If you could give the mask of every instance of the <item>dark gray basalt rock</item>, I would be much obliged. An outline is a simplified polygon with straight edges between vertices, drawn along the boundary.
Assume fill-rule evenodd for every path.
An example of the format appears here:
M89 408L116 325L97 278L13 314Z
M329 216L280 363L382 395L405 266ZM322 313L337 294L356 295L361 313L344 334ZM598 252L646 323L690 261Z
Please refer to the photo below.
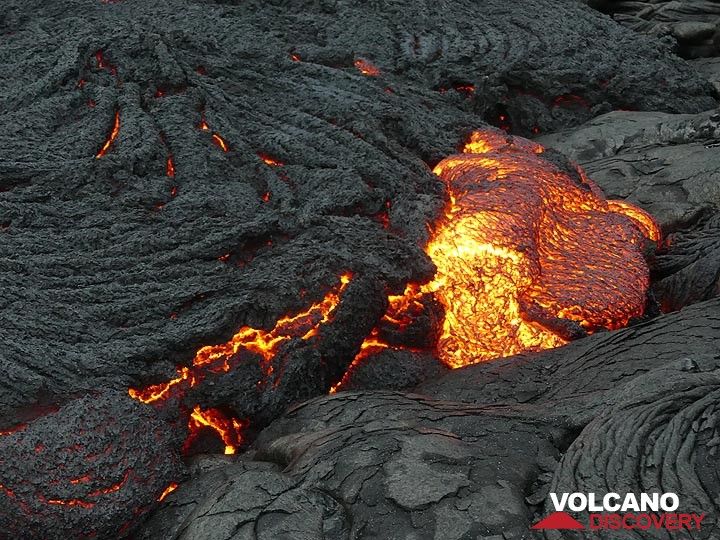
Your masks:
M716 538L719 531L717 517L719 513L718 494L717 454L720 389L720 357L716 354L678 360L640 376L622 387L615 395L613 404L598 414L566 451L549 488L550 492L561 493L570 492L596 493L599 497L609 492L624 493L657 492L678 494L680 502L679 512L704 515L701 530L694 530L687 534L680 533L627 531L620 537L616 531L598 531L592 537L610 540L621 538L690 538L698 540ZM584 539L589 535L567 531L560 536L555 531L548 531L544 538ZM545 509L548 514L554 510L548 500Z
M132 530L142 515L150 509L169 484L182 479L186 471L179 457L180 430L157 417L154 410L131 400L126 393L107 392L73 400L59 410L31 421L23 428L11 434L0 436L0 539L53 540L96 538L118 538Z
M720 300L714 299L621 331L603 333L539 355L518 356L455 370L417 389L423 395L386 392L343 392L295 406L261 433L250 451L239 464L197 473L196 478L176 491L141 530L141 537L168 540L195 538L185 531L202 531L197 538L212 540L229 538L222 527L239 519L231 514L207 514L233 505L248 521L236 526L241 539L250 530L265 531L266 522L256 508L266 508L271 497L273 510L290 517L297 507L308 517L302 530L292 522L272 530L277 538L292 537L300 529L299 538L446 538L533 539L528 526L549 513L548 491L584 491L662 489L679 493L685 510L708 513L703 538L714 538L718 483L714 463L717 442L715 406L720 388ZM272 486L281 481L292 493L322 492L309 507L257 485L263 481ZM563 531L547 538L597 538L597 534ZM632 538L657 539L653 531L634 531Z
M712 57L720 55L720 5L714 0L652 0L648 1L628 0L586 0L590 5L613 16L620 23L636 31L659 37L665 37L676 42L677 52L685 58Z
M528 132L536 123L543 130L575 123L616 105L694 112L714 105L709 85L651 40L628 33L584 6L551 0L525 2L520 12L501 2L469 3L404 2L380 8L351 2L277 4L264 2L218 3L66 0L62 2L8 0L0 23L0 55L10 76L0 79L0 112L4 129L0 137L0 261L2 361L10 375L0 386L1 414L32 403L40 394L63 395L102 386L123 388L163 379L191 357L197 346L224 340L243 324L270 326L276 318L320 297L340 274L350 269L395 292L408 280L421 281L432 271L419 247L444 203L442 187L423 161L433 162L452 152L469 128L481 125L498 107L507 109L517 131ZM379 77L364 77L352 64L362 56L382 70ZM119 114L118 136L101 160L95 158L112 129L116 110ZM476 86L470 100L452 87L461 83ZM227 141L228 153L213 145L213 133ZM166 160L172 155L175 176L166 176ZM336 358L333 370L338 372L351 358ZM284 164L274 167L263 162L262 155ZM198 129L204 117L210 130Z
M280 471L277 465L264 462L239 461L234 464L205 471L170 494L165 503L152 517L135 537L138 540L159 540L167 538L190 540L232 539L297 540L324 538L330 540L346 538L349 527L349 517L343 507L329 494L318 489L303 488L298 481Z
M655 277L653 288L655 296L665 311L677 310L684 306L720 295L720 211L703 219L693 228L676 232L667 238L668 247L657 255L654 266Z

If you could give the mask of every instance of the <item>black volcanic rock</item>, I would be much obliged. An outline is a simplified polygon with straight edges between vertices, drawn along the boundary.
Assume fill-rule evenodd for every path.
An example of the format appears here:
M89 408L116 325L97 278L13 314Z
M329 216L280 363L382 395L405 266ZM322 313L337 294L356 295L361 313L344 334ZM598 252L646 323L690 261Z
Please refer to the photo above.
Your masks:
M720 300L714 299L630 328L595 335L551 351L478 364L453 371L416 389L422 395L393 392L342 392L293 407L260 434L251 450L240 463L195 472L194 479L180 487L140 530L140 537L161 540L222 540L229 526L240 532L238 538L286 538L449 538L522 539L546 537L529 531L529 525L550 513L548 491L660 490L679 493L685 511L707 512L704 531L692 538L715 538L714 520L720 513L715 463L717 444L717 404L720 387ZM548 532L548 539L596 538L598 533ZM635 530L635 539L657 539L654 531ZM293 519L297 510L304 518L299 526ZM284 516L286 521L271 521L269 517ZM269 523L277 524L269 535Z
M4 0L0 14L0 285L0 430L30 416L26 429L1 437L0 533L17 538L119 538L127 535L168 484L184 474L178 456L191 406L228 408L260 429L292 404L326 392L338 380L386 309L387 296L431 277L435 269L421 248L446 201L446 192L429 167L456 149L470 130L487 122L524 134L573 126L616 107L694 114L716 105L712 86L658 41L630 32L581 4L556 0L526 0L521 9L502 0L479 3L308 1L293 2L161 0ZM253 458L271 460L283 468L238 464L200 474L168 500L140 534L148 538L190 538L264 535L268 538L343 537L351 533L447 531L456 536L523 535L541 501L526 504L527 494L548 483L562 452L593 413L585 386L597 375L596 398L611 404L613 387L662 359L675 358L679 348L706 352L716 344L716 303L710 302L648 325L592 338L548 355L501 362L506 374L486 367L449 374L424 389L453 403L399 394L348 394L317 400L292 412L262 435ZM204 345L224 342L244 325L269 330L279 318L302 311L335 288L345 273L353 276L330 320L306 338L289 339L271 360L272 380L263 380L257 356L237 354L238 371L208 375L206 381L160 410L131 401L126 390L170 379ZM392 368L381 363L358 378L353 384L384 386ZM411 385L434 371L430 360L426 370L407 367L394 385ZM548 386L567 398L529 404ZM557 383L543 367L547 360L559 372L575 369ZM504 404L498 409L461 403L478 399ZM60 407L57 412L30 415L38 404ZM437 326L430 314L414 333ZM589 353L599 346L618 363ZM647 346L645 331L663 344Z
M55 540L93 538L119 538L133 529L142 514L148 511L171 482L180 481L186 472L179 455L179 431L157 417L153 410L130 399L126 393L107 392L73 400L59 410L36 419L18 431L0 437L0 539Z
M47 395L81 392L101 385L121 388L167 377L201 345L224 340L243 324L271 326L278 317L321 297L339 274L349 269L397 292L407 280L423 280L432 270L419 247L443 204L442 186L425 165L450 153L467 131L502 106L522 133L538 123L543 130L574 123L616 105L693 112L714 105L709 85L652 41L624 30L584 6L551 0L532 0L516 11L504 2L469 3L397 2L380 9L351 2L278 4L263 2L220 3L69 0L55 2L10 0L3 5L0 52L6 75L0 81L0 225L0 284L3 290L0 359L10 375L0 387L2 414ZM363 76L352 63L365 57L381 70L378 77ZM103 157L95 159L113 128L115 111L119 114L119 132ZM475 85L470 97L452 87L461 83ZM174 176L167 176L167 159L172 157Z

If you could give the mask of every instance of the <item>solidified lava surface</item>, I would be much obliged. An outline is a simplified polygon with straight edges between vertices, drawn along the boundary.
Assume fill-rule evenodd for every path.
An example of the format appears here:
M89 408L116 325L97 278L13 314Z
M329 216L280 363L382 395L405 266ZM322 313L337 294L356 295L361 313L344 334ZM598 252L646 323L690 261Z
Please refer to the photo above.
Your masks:
M178 431L143 406L131 400L124 392L107 392L97 395L88 395L0 436L0 468L2 475L0 490L0 538L24 539L28 538L63 539L72 531L72 538L112 538L132 530L143 514L149 510L170 484L183 478L186 467L180 462Z
M556 0L527 0L521 11L500 0L484 1L480 17L476 2L397 2L380 5L351 2L235 2L115 0L6 0L0 14L0 289L0 363L6 372L0 384L0 429L12 431L40 401L60 410L29 419L26 428L0 437L12 468L3 468L3 523L41 539L50 522L58 538L84 534L110 538L129 534L137 518L179 479L178 452L203 444L201 432L218 432L215 450L231 453L245 442L244 430L268 424L294 402L325 393L341 379L352 361L395 345L407 355L428 354L445 329L448 299L407 297L403 290L431 282L441 267L426 250L434 225L445 223L455 184L490 181L498 166L462 176L463 165L437 177L431 170L474 129L488 124L526 135L574 125L614 107L696 112L716 105L710 86L656 42L623 30L582 5ZM529 288L521 299L529 318L563 336L545 310L559 308L583 331L611 325L594 311L575 310L567 298ZM627 241L633 261L642 236L627 211L592 198L591 184L566 172L565 182L602 209L614 242ZM637 314L645 269L626 277L633 296L617 325ZM548 266L558 247L547 237L536 246L542 259L529 258L517 267ZM88 470L88 457L105 452L104 470ZM89 443L66 457L65 450L86 436ZM512 229L508 248L522 252ZM567 208L553 199L559 221ZM462 160L501 159L491 153ZM36 452L40 439L53 455ZM524 216L523 227L543 218Z

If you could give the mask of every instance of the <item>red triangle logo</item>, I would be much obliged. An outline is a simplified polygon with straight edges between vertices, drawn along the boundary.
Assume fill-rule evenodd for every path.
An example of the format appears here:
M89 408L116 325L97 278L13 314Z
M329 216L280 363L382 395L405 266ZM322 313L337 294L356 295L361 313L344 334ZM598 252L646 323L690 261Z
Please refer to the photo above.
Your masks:
M565 512L555 512L540 521L532 525L531 529L554 529L558 530L567 529L584 529L583 525Z

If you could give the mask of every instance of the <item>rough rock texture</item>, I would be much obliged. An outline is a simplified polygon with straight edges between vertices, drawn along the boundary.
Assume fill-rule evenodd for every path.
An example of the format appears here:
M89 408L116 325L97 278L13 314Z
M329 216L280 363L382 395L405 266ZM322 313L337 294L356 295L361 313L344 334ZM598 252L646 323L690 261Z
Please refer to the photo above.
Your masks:
M473 3L399 2L382 10L349 2L296 4L292 10L266 2L219 3L68 0L58 3L6 1L0 23L3 74L0 84L2 124L0 159L1 284L3 289L0 357L9 374L0 385L1 415L33 402L40 393L64 395L101 386L120 388L164 379L200 345L224 340L243 324L270 326L282 314L297 310L320 297L346 269L373 282L378 293L427 276L433 270L418 246L443 203L442 187L421 159L434 161L451 151L467 128L478 125L499 102L522 117L520 131L541 120L543 129L575 123L592 114L564 95L577 92L593 112L624 103L634 107L693 112L714 105L708 84L652 41L623 30L584 6L548 0L532 0L518 13L501 2L484 3L482 18ZM365 56L381 69L378 77L363 76L352 63ZM439 92L460 82L476 85L471 100L458 91ZM333 369L340 372L350 358L334 358ZM116 111L119 130L110 141Z
M713 84L719 95L720 93L720 57L715 57L711 58L705 58L692 61L692 64L695 69L709 81Z
M325 521L315 518L299 538L530 538L529 525L550 511L543 503L548 490L657 488L680 493L684 511L700 510L709 514L703 534L692 538L714 538L718 532L712 522L718 511L713 451L717 444L715 407L720 386L720 301L715 299L625 330L595 335L562 348L536 355L510 358L456 370L418 389L422 394L344 392L297 406L261 433L248 457L280 464L286 490L319 491L324 495L302 511L310 517L324 511ZM280 481L276 469L258 471L259 463L242 463L201 475L177 490L141 531L145 538L210 540L253 537L244 532L235 536L215 531L212 523L222 524L233 518L222 515L210 519L197 509L238 507L247 520L241 530L264 532L263 516L251 517L268 505L268 491L251 487L247 494L231 481L253 472L243 486L253 486L260 474L270 486ZM270 497L284 515L292 515L297 502ZM273 532L290 538L295 530L291 523ZM181 520L184 530L201 531L192 536L171 527ZM548 538L597 538L566 533ZM322 532L327 523L338 524L326 537ZM632 538L659 538L638 530Z
M258 390L257 358L232 358L242 367L231 374L216 374L184 397L179 408L225 406L262 427L292 403L325 392L337 381L384 310L387 295L431 276L434 269L420 248L447 195L429 167L454 150L470 129L486 121L521 134L570 127L616 107L694 114L717 105L712 85L656 40L630 32L585 6L560 0L526 0L521 10L505 1L413 2L298 1L294 2L162 0L4 0L0 12L0 319L0 430L28 420L25 430L1 436L0 536L122 538L182 469L176 459L187 418L129 401L126 389L169 379L202 345L223 342L243 325L269 329L281 316L304 309L337 285L340 274L352 272L352 281L331 321L308 340L291 339L271 362L278 383ZM580 428L591 416L587 409L559 408L554 417L539 417L518 405L500 411L395 394L348 396L314 402L290 415L298 427L264 434L256 456L281 462L285 472L256 464L206 471L167 500L178 502L166 521L167 506L148 524L146 538L259 535L269 538L338 537L352 533L450 531L450 537L524 534L540 499L528 506L524 499L538 479L546 482L572 433L558 426L558 414ZM696 323L695 317L714 316L714 303L654 323L661 346L645 350L651 359L676 355L675 334L685 350L712 350L715 322ZM643 344L642 330L633 329L570 347L563 352L576 366L584 347L609 345L626 338L627 352ZM523 378L498 393L515 405L538 391ZM452 379L452 399L475 400L469 371ZM306 424L320 429L290 448L273 440ZM607 388L634 374L627 360L606 375ZM705 194L675 204L709 202L715 189L699 180L690 183ZM348 406L335 425L313 407ZM413 385L423 374L410 369L392 385ZM708 296L708 281L697 285L692 301ZM38 403L61 407L57 412L37 411ZM487 389L499 379L496 373L485 375ZM576 381L581 397L590 375Z
M18 431L0 437L0 469L2 476L0 491L0 539L53 540L75 538L117 538L133 528L140 516L148 510L171 482L181 480L184 475L184 467L180 461L178 431L157 417L153 410L131 400L126 393L108 392L77 399L61 408L19 427Z
M675 48L680 55L686 58L711 57L720 55L720 4L715 0L652 0L648 1L628 0L587 0L588 4L610 15L620 23L634 30L670 40L676 44Z
M720 286L720 247L718 231L720 216L720 161L717 156L720 146L720 111L709 111L696 115L671 115L660 113L616 112L601 116L577 128L538 138L538 142L561 151L580 164L609 197L623 198L649 211L658 221L668 236L665 247L659 251L654 261L654 292L663 309L667 311L716 296Z
M720 212L716 212L700 221L695 227L671 234L667 239L668 247L657 256L655 263L655 281L653 288L656 297L665 311L677 310L686 305L720 295Z
M603 493L676 492L682 499L682 512L708 514L701 530L689 534L660 532L648 535L635 531L618 535L618 531L603 531L593 537L609 540L620 538L680 538L707 539L716 538L720 531L716 522L718 503L717 445L720 441L717 428L720 413L718 406L720 395L720 360L715 350L711 355L690 357L664 365L636 378L619 389L612 404L587 425L566 451L549 488L550 492L588 492ZM565 531L561 537L567 539L581 539L588 536ZM550 540L558 538L557 532L548 532L545 537ZM545 505L546 513L554 510L549 503Z

